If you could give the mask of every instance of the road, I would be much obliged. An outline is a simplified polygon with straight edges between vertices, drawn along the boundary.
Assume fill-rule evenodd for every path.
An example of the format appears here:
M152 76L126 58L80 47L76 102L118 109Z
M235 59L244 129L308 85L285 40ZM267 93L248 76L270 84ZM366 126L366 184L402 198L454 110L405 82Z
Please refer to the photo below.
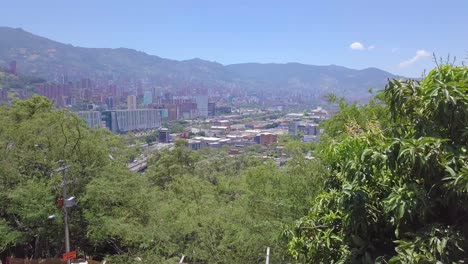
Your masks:
M146 169L148 165L147 164L148 157L152 155L153 152L161 150L167 148L172 148L174 144L172 143L165 144L161 143L157 143L157 144L150 145L146 144L142 145L145 149L143 154L142 154L131 163L128 164L127 167L130 171L135 172L142 172Z

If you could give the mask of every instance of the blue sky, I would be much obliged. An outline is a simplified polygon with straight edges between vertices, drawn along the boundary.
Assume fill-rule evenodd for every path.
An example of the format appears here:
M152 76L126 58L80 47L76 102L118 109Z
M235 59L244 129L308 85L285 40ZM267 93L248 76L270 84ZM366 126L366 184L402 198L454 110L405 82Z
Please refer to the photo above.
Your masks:
M248 62L296 62L319 65L335 64L357 69L376 67L401 75L419 77L424 70L433 68L432 52L445 57L449 54L457 57L459 62L468 58L468 0L395 0L391 1L379 0L316 0L291 1L263 0L185 0L111 0L11 0L1 2L0 26L20 27L30 32L62 42L85 47L125 47L140 50L153 55L179 60L197 57L226 64Z

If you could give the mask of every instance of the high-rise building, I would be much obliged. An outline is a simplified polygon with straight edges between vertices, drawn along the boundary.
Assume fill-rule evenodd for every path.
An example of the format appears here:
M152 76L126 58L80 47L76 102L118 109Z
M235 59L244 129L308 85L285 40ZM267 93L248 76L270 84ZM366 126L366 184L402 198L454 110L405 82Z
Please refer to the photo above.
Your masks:
M289 134L293 136L297 136L299 131L298 132L299 122L300 124L299 120L295 120L290 122L288 128Z
M192 101L189 101L191 100L180 103L178 103L177 106L179 111L178 114L178 119L183 118L185 119L194 118L197 116L198 109L197 108L197 104Z
M114 99L111 95L110 97L107 97L105 101L108 110L112 110L114 107Z
M68 76L69 75L63 74L61 77L61 83L64 84L68 84L69 83Z
M129 110L133 110L137 109L137 103L136 96L134 95L129 95L127 98L127 109Z
M83 89L83 99L87 101L90 101L92 97L93 93L92 95L92 90L90 88L87 88Z
M77 112L77 115L85 120L85 121L90 128L96 128L101 127L101 113L98 111L80 111L82 112Z
M208 96L206 95L196 95L195 97L194 95L195 102L197 105L198 115L201 117L208 117Z
M148 92L144 92L143 103L144 101L144 106L146 107L151 104L153 103L153 96L152 92L146 91Z
M79 86L80 88L84 88L88 89L92 88L92 83L91 79L87 78L82 78L80 81Z
M159 109L138 109L136 110L118 110L104 111L102 114L105 125L109 130L116 132L125 132L133 130L139 130L155 128L159 128L161 125L161 113Z
M160 111L161 119L163 120L167 120L169 116L169 114L168 109L159 109Z
M216 114L216 104L213 102L209 102L208 105L208 116L215 116Z
M137 81L137 96L143 96L144 94L143 89L143 85L141 80Z
M168 120L172 121L174 120L178 120L179 118L179 107L175 104L169 104L164 106L168 109Z
M52 83L48 83L44 84L38 85L36 90L38 94L49 98L50 99L54 100L55 104L57 107L61 107L65 106L65 101L70 95L70 87L67 85Z

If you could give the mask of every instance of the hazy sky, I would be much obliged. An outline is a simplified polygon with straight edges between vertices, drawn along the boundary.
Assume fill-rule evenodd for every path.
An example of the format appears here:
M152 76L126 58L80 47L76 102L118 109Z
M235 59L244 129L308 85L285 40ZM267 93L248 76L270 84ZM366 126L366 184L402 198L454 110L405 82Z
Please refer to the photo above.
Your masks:
M468 0L370 0L366 1L352 0L279 0L185 0L126 0L6 0L1 3L0 26L20 27L30 32L62 42L85 47L123 47L137 49L153 55L179 60L197 57L226 64L246 62L298 62L308 64L325 65L334 64L354 68L378 67L393 73L409 76L420 76L423 70L433 68L432 52L445 57L449 54L456 56L459 62L468 58Z

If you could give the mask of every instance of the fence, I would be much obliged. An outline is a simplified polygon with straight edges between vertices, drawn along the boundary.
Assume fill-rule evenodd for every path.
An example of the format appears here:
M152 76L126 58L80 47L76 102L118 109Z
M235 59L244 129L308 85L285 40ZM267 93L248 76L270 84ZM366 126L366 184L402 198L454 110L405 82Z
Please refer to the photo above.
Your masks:
M66 263L66 262L60 259L24 259L12 258L8 258L6 264L62 264ZM80 263L95 264L101 264L101 262L90 260L84 261L72 260L72 263L76 263L76 264Z

